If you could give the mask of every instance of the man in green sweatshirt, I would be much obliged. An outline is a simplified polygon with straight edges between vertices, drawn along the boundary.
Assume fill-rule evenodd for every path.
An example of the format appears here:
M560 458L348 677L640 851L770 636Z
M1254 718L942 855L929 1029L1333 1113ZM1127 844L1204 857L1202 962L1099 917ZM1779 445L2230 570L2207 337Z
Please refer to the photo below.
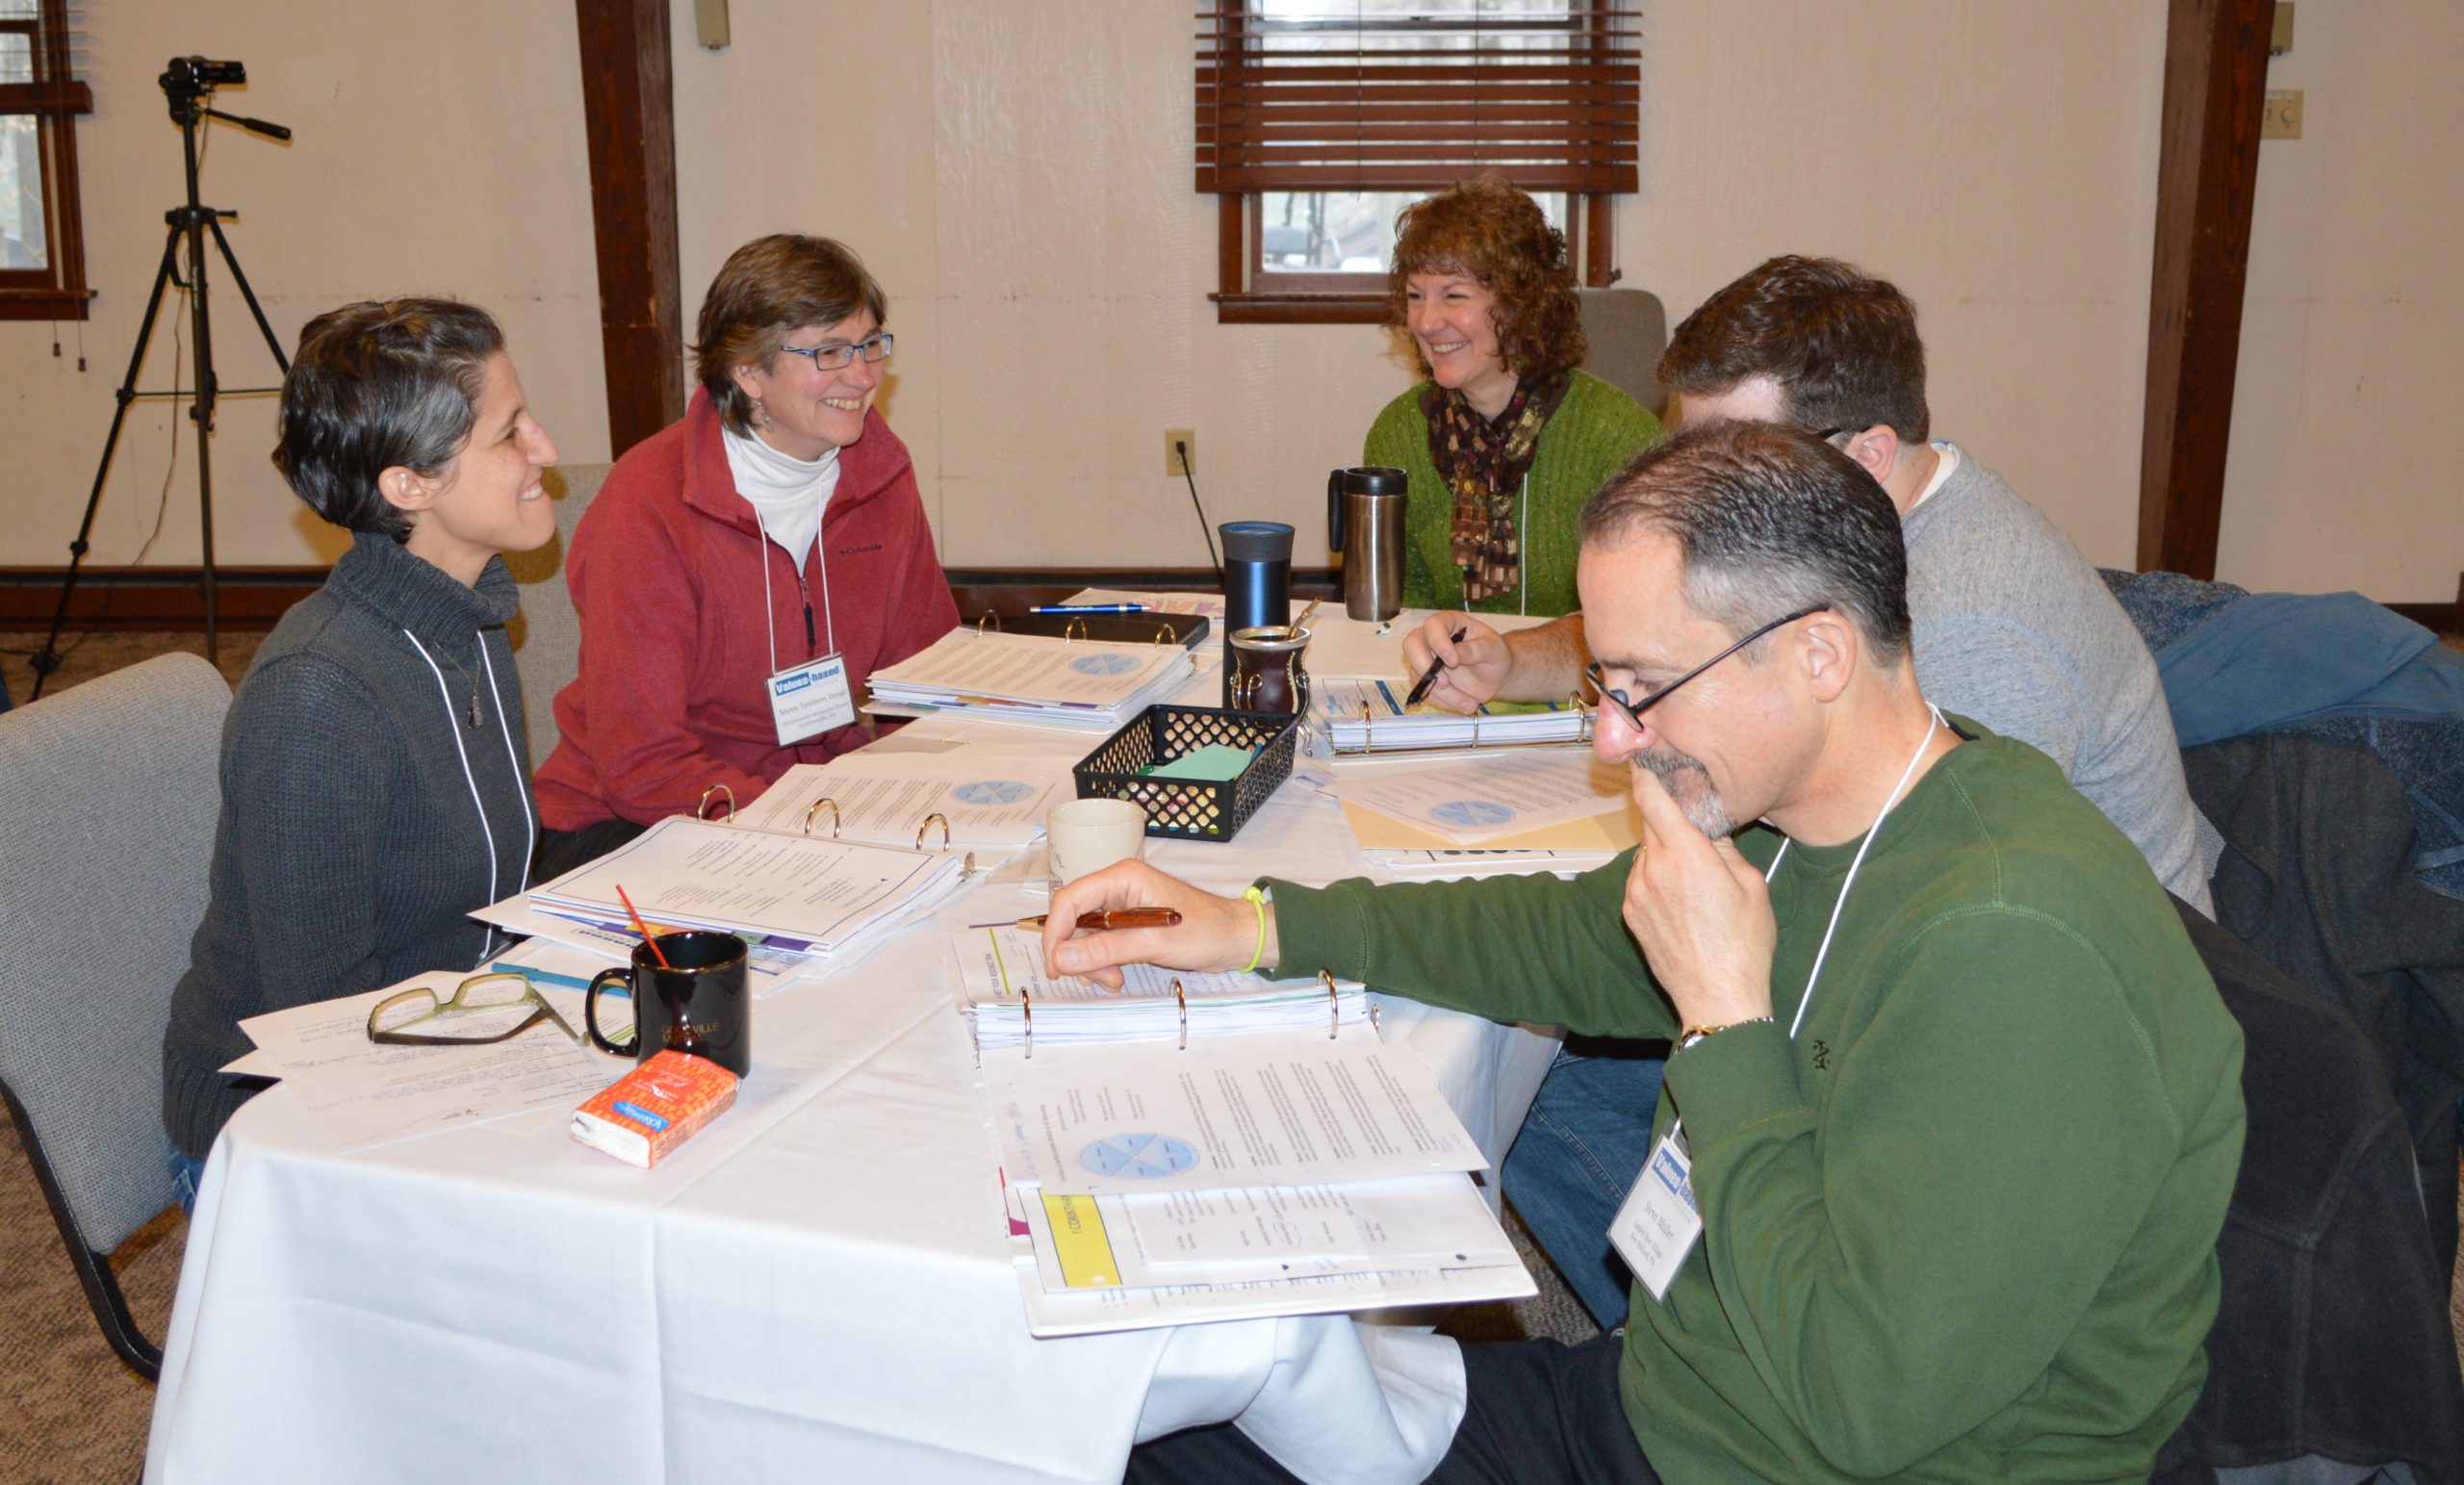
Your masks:
M1931 708L1912 673L1899 520L1872 478L1820 438L1780 425L1698 427L1637 458L1586 506L1578 578L1604 696L1598 750L1632 765L1643 849L1571 883L1546 877L1408 885L1265 883L1246 900L1216 898L1134 861L1080 881L1055 896L1045 946L1054 971L1116 980L1119 963L1337 973L1446 1007L1613 1036L1675 1038L1650 1163L1617 1227L1640 1275L1628 1329L1581 1347L1537 1343L1465 1346L1468 1411L1433 1480L2141 1481L2197 1396L2219 1288L2214 1247L2240 1162L2240 1037L2169 903L2131 844L2037 752ZM1282 1478L1273 1462L1229 1426L1174 1436L1132 1456L1133 1480ZM1071 935L1080 912L1137 905L1178 908L1179 927Z

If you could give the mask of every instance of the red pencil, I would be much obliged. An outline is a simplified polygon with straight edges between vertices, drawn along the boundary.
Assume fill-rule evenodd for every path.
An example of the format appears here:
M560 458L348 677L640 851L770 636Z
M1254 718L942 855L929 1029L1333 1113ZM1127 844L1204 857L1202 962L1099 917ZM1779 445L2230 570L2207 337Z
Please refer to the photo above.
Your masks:
M656 940L623 887L619 883L615 888L633 924L651 949L659 966L664 969L672 969Z

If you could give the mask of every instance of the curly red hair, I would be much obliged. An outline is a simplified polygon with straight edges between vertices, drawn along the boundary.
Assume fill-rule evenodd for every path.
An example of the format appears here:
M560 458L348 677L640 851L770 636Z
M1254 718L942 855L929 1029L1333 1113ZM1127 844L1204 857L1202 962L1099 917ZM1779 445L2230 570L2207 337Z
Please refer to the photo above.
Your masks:
M1418 272L1460 272L1473 277L1496 296L1493 320L1503 366L1522 380L1579 366L1587 350L1565 234L1549 224L1536 202L1496 171L1487 171L1404 208L1397 217L1397 240L1389 284L1389 327L1405 332L1407 279ZM1413 353L1424 378L1432 371L1414 344Z

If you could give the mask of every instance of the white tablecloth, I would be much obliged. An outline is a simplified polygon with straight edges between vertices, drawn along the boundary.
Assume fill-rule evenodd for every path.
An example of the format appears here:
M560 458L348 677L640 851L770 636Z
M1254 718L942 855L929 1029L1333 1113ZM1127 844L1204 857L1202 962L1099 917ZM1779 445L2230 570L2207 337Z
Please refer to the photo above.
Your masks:
M554 1111L342 1154L278 1091L248 1103L218 1141L193 1218L167 1347L145 1474L148 1481L421 1481L1116 1480L1132 1441L1232 1417L1270 1449L1323 1482L1413 1479L1442 1451L1461 1409L1461 1365L1451 1342L1339 1317L1243 1321L1052 1341L1027 1335L943 928L1040 909L1022 887L980 885L862 964L757 1003L754 1063L734 1110L654 1171L640 1172L574 1144ZM1502 1158L1553 1051L1544 1036L1387 999L1382 1033L1420 1051L1492 1163ZM1319 882L1366 870L1332 801L1295 783L1227 846L1155 842L1149 859L1219 887L1270 871ZM967 736L1082 756L1097 738L1003 728Z

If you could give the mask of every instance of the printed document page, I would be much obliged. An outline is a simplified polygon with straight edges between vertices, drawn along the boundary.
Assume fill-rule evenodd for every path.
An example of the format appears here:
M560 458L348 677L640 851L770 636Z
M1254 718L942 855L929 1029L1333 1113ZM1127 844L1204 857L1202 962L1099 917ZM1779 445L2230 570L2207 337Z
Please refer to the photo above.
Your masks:
M761 935L779 948L808 944L819 953L834 953L897 920L958 883L962 857L745 830L673 816L619 849L530 892L534 904L554 909L579 908L620 922L626 908L616 889L621 884L641 915L653 921Z
M1332 1039L1293 1033L1193 1040L1185 1050L1167 1043L1056 1047L1030 1058L988 1051L984 1073L1002 1166L1012 1185L1069 1195L1344 1181L1485 1168L1488 1164L1415 1054L1359 1028Z
M1448 1175L1300 1187L1261 1187L1089 1197L1046 1194L1025 1206L1041 1275L1047 1289L1238 1282L1319 1273L1366 1272L1396 1268L1477 1267L1514 1263L1513 1248L1467 1177Z
M879 698L927 704L986 699L1047 706L1115 709L1148 688L1168 671L1185 676L1192 666L1189 653L1175 646L1119 646L978 631L961 627L910 659L873 673L868 683Z
M466 976L458 972L431 972L385 988L244 1019L240 1026L276 1068L283 1089L308 1107L317 1125L343 1148L356 1148L542 1108L572 1109L622 1074L631 1063L592 1052L546 1020L509 1040L491 1044L437 1047L386 1045L370 1042L365 1028L374 1005L400 990L425 986L446 1002ZM540 992L578 1036L581 1028L581 995L559 986L538 986Z
M1474 846L1495 838L1603 813L1622 812L1629 804L1629 779L1624 767L1602 762L1588 750L1526 750L1490 756L1474 755L1432 766L1347 773L1325 790L1336 797L1443 835L1462 846Z
M947 821L949 840L957 847L1019 848L1040 833L1051 806L1075 796L1068 766L1059 759L1007 756L984 748L940 755L907 753L880 755L868 748L821 764L797 763L729 823L791 834L806 834L806 819L816 802L827 798L835 806L836 836L913 849L921 832L927 849L937 848L943 832L926 820L937 813ZM833 810L823 809L812 817L811 835L833 839Z

